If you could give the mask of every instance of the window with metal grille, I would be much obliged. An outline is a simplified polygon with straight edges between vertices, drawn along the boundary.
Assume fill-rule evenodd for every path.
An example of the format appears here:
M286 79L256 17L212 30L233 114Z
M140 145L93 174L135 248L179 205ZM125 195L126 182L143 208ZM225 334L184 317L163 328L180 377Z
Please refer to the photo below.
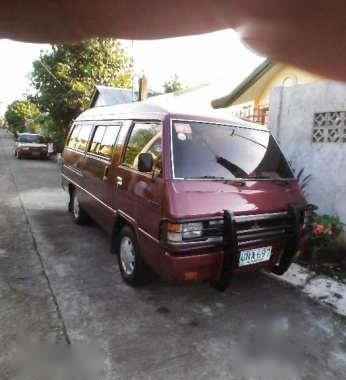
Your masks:
M334 112L315 113L314 116L312 142L317 143L346 143L346 111L338 111Z

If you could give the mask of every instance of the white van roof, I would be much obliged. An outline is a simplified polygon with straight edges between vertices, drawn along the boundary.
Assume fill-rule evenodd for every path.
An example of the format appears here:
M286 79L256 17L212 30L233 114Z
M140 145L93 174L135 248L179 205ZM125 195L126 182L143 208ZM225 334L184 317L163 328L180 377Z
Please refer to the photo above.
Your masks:
M186 120L191 120L211 122L217 122L239 126L268 130L265 126L240 119L231 115L229 110L225 109L205 110L194 110L189 106L188 108L180 107L161 106L148 101L143 101L141 102L132 102L132 103L109 106L90 108L77 117L76 121L115 120L164 120L168 115L174 118Z

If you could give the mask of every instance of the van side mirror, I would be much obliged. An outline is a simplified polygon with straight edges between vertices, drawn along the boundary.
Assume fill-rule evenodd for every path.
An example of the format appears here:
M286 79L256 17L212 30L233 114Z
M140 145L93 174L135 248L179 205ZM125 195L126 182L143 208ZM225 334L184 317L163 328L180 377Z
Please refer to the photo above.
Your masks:
M140 153L138 159L138 170L141 172L151 172L153 168L154 160L153 162L153 157L151 153Z

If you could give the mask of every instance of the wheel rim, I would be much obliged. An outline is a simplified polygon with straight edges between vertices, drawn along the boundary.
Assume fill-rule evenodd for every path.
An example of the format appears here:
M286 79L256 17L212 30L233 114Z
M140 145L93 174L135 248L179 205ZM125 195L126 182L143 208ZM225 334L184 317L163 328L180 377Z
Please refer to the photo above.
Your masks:
M75 194L73 198L73 213L75 218L78 218L79 216L80 210L79 201L77 195Z
M122 268L126 275L130 275L133 274L135 267L135 258L134 247L133 243L129 237L126 236L122 238L120 246L120 256Z

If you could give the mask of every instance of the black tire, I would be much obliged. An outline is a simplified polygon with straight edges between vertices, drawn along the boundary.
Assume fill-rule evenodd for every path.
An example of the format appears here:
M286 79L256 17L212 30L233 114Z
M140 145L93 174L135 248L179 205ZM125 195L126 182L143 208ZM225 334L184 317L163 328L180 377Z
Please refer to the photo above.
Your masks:
M130 227L126 226L121 229L118 241L119 243L117 251L118 255L118 261L121 274L124 281L131 286L134 287L140 286L150 282L152 277L152 273L146 264L143 260L141 256L139 246L135 235L133 231ZM126 246L130 250L132 250L132 261L131 258L131 254L125 252Z
M20 160L21 158L22 160L22 158L18 152L16 152L16 158Z
M76 224L81 225L87 224L89 218L87 214L84 210L80 205L78 195L78 193L76 189L74 189L71 194L70 204L70 208L73 216L73 218Z

